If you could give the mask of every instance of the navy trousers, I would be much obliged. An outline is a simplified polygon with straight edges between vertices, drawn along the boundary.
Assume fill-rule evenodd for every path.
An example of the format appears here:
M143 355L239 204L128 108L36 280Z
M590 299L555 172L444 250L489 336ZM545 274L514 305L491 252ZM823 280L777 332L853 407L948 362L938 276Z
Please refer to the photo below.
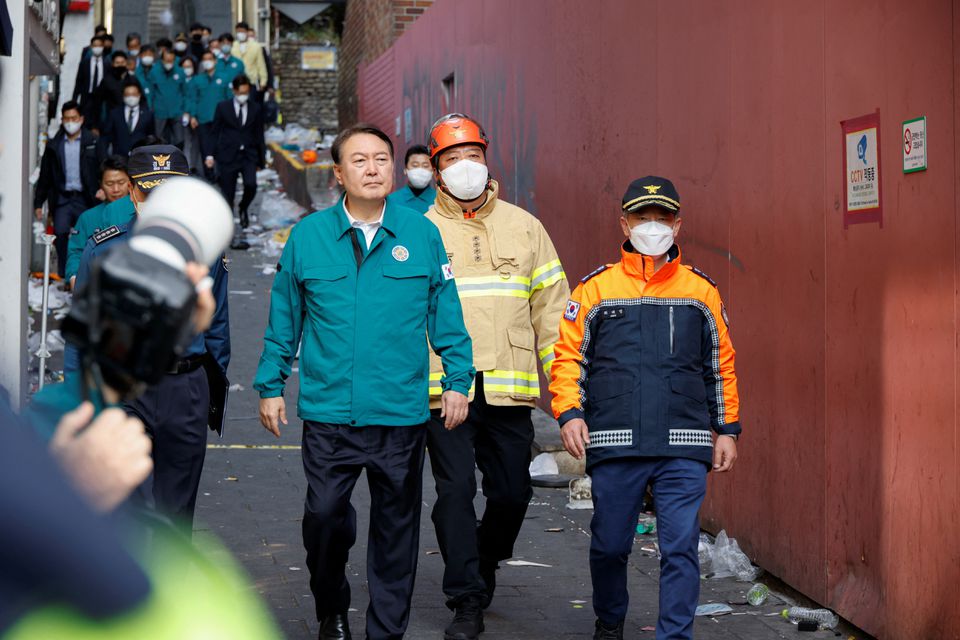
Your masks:
M69 238L73 227L80 215L89 208L83 195L79 192L65 192L60 194L58 203L52 214L55 238L54 244L58 262L57 273L64 278Z
M418 557L426 426L355 426L304 421L302 455L308 486L302 527L311 587L319 620L349 610L351 593L345 570L349 552L356 540L356 512L351 503L351 494L362 470L366 470L371 499L371 507L367 549L367 577L370 602L366 617L366 637L370 640L393 640L403 638L408 623Z
M657 511L657 528L661 554L659 596L659 615L656 632L657 640L691 639L695 610L698 602L700 583L698 550L699 532L698 512L705 495L707 466L703 462L684 458L622 458L599 463L591 469L594 514L591 523L592 534L590 556L594 612L603 623L611 625L625 619L628 606L627 565L647 484L651 483Z
M199 484L206 452L209 406L209 386L203 367L191 372L165 375L158 383L147 388L143 394L124 406L127 413L141 418L153 443L152 453L154 468L151 478L139 493L148 500L152 498L154 507L162 514L168 516L187 531L191 531Z

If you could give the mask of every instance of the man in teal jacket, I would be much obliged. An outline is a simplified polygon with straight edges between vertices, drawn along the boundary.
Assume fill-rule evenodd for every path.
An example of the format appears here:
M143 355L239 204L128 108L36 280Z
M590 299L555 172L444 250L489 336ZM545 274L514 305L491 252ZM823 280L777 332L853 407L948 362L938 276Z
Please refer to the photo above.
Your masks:
M200 148L200 157L205 158L214 154L215 142L212 129L217 104L232 97L231 85L217 70L217 62L213 53L208 50L203 53L200 63L200 70L195 78L188 86L186 97L186 111L191 114L190 127L196 131ZM212 168L204 166L204 174L208 181L213 181L214 175Z
M282 392L302 338L298 414L303 422L303 458L308 487L302 528L321 638L351 638L346 618L351 596L344 568L356 535L356 514L349 500L360 471L366 469L371 495L371 527L368 545L368 583L370 600L365 631L371 640L402 638L407 625L418 555L422 478L429 393L428 342L444 363L442 406L446 429L454 429L467 415L467 394L474 376L471 341L464 324L454 278L438 229L424 217L384 200L392 187L393 149L388 135L372 126L357 125L341 132L331 148L336 177L347 193L335 207L309 215L293 228L277 267L264 346L254 385L260 393L260 421L278 437L280 423L287 424Z
M160 65L155 65L150 73L150 78L154 88L153 107L156 124L156 132L166 143L181 147L183 143L183 133L181 119L186 111L184 107L184 75L176 63L176 57L172 49L162 53L162 61Z
M65 268L65 277L72 290L83 250L88 238L100 230L116 224L122 224L132 219L135 214L135 210L129 196L130 181L126 171L127 167L126 158L115 155L106 158L101 165L101 180L100 185L105 201L81 214L74 225L68 241L67 258ZM120 200L125 200L123 204L113 205Z

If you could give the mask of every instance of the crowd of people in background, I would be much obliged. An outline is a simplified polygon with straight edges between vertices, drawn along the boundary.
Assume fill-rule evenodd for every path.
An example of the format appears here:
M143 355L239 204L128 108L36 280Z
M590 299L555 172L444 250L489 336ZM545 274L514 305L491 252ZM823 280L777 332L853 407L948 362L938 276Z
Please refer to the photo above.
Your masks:
M100 24L81 54L72 97L61 105L61 127L46 147L34 202L37 220L46 219L55 229L59 277L67 277L68 246L71 236L90 225L78 225L81 215L107 201L100 185L104 161L111 157L110 168L124 162L134 148L147 144L173 144L185 153L191 172L217 185L229 203L234 204L237 176L242 177L243 191L239 205L239 220L243 228L249 225L248 209L256 193L256 170L265 166L264 125L277 119L272 93L273 69L268 49L257 42L255 31L242 21L233 30L215 37L209 27L195 22L187 32L146 44L139 33L126 34L125 49L114 49L114 37ZM246 248L239 236L234 248Z

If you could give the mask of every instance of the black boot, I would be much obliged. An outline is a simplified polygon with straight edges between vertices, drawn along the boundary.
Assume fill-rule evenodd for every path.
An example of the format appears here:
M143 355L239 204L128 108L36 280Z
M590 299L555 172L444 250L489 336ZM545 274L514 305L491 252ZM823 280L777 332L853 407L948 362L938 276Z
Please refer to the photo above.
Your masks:
M245 229L249 227L249 220L248 211L245 209L241 209L239 212L240 224L241 228Z
M475 640L484 629L481 596L466 596L455 608L455 614L452 621L445 631L444 640Z
M327 617L321 620L319 636L319 640L352 640L348 622L347 613L335 614Z
M486 594L483 603L483 609L488 608L492 600L496 586L496 571L500 567L496 561L488 561L481 559L479 572L485 584Z
M613 627L609 627L603 623L598 619L595 624L595 632L593 638L595 640L623 640L624 623L622 620Z

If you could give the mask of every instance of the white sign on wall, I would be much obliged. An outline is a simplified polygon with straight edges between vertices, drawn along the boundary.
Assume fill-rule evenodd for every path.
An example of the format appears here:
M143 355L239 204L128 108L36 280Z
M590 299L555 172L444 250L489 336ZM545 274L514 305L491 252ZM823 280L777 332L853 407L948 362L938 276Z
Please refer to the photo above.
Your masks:
M880 203L879 184L877 126L845 132L847 193L847 211L853 212L878 208Z
M909 173L923 171L927 169L926 117L925 116L905 121L903 121L902 128L903 173Z

